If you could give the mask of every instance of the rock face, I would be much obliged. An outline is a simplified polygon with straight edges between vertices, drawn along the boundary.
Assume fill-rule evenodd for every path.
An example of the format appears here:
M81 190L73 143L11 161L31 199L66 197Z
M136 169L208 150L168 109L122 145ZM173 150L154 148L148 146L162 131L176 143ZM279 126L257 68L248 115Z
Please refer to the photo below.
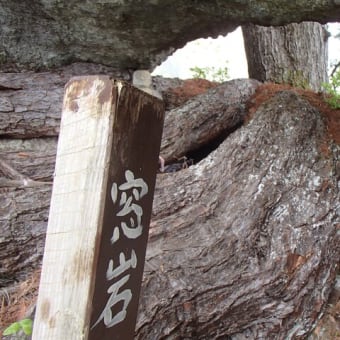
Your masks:
M238 80L221 84L167 112L168 120L165 130L178 126L179 143L174 143L172 153L163 146L164 155L185 154L199 136L196 131L213 122L199 123L207 118L202 108L216 107L210 115L217 126L209 125L209 130L228 129L221 122L230 123L233 130L216 149L200 162L179 172L158 174L136 333L135 339L304 339L324 311L337 275L340 252L339 226L339 130L333 130L332 117L327 118L319 111L320 101L313 105L302 97L297 90L285 89L270 94L270 89L252 80ZM52 185L57 131L39 134L39 126L34 131L40 138L15 139L19 134L12 126L0 142L0 288L0 296L17 291L12 281L19 281L36 276L41 262ZM40 109L46 115L58 102L63 82L71 74L65 70L57 74L36 74L34 79L19 74L7 82L2 74L2 86L8 86L0 95L15 107L23 106L22 97L30 98L31 102L26 101L27 125L34 126L37 108L29 112L35 98L40 98L42 86L38 81L42 77L50 80L44 89L48 105L42 105ZM191 116L192 133L180 135L180 122L188 121ZM171 86L158 79L159 90L179 86L179 81L171 81ZM59 125L57 116L54 120L45 122L44 128ZM334 121L339 122L339 111L335 111ZM217 111L225 116L220 121ZM165 131L164 138L170 135Z
M0 0L0 20L1 24L0 41L0 70L4 71L35 70L51 68L79 61L100 63L119 69L151 69L175 49L181 47L187 42L196 38L226 34L242 24L248 22L264 25L276 25L307 20L323 22L337 20L340 16L340 5L338 1L318 0L304 0L293 2L289 0L253 1L242 0L224 1L151 0L143 1L111 0L72 0L46 0L12 1Z

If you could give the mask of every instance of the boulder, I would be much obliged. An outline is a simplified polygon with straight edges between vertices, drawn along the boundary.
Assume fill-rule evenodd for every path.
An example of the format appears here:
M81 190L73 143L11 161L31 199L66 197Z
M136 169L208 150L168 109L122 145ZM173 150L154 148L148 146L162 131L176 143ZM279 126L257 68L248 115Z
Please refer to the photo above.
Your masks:
M340 15L340 1L317 0L302 0L293 2L289 0L253 1L242 0L224 1L151 0L145 1L110 0L71 0L32 0L28 1L1 1L0 6L1 29L0 34L0 71L40 70L54 68L74 62L92 62L107 65L119 70L152 69L176 49L184 46L186 42L203 37L216 37L221 34L226 35L238 26L249 22L262 25L280 25L293 22L310 21L318 21L322 23L339 20Z

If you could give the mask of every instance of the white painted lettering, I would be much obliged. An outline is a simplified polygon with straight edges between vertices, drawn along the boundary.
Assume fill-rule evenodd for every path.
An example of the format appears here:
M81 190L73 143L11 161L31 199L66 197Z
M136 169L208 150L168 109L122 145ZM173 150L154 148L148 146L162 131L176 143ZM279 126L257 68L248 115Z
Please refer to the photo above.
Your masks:
M130 275L123 276L119 281L110 286L107 292L112 294L111 295L103 311L96 322L92 327L92 329L100 322L103 320L106 327L109 328L121 322L125 319L127 313L126 311L129 303L132 297L132 293L130 289L126 289L122 292L118 294L119 289L126 283L128 282ZM113 316L111 308L120 301L124 301L122 310L120 312Z
M118 186L117 183L113 183L111 189L111 197L113 204L118 204L120 210L116 215L118 218L127 217L129 222L124 221L120 221L119 226L114 226L111 241L112 245L119 240L121 236L121 232L127 239L136 239L142 234L143 228L142 223L143 209L137 202L148 193L148 187L145 181L140 178L135 179L133 172L129 170L125 170L125 176L126 182ZM105 307L98 319L91 328L92 329L103 320L106 327L109 328L125 320L128 306L132 298L132 290L128 288L119 293L120 289L129 282L130 274L126 274L116 282L113 282L107 291L110 295ZM111 258L106 272L106 277L107 281L111 281L117 278L124 273L137 267L137 258L135 250L131 248L131 256L128 260L122 251L119 255L119 265L115 264ZM122 310L114 315L112 308L119 302L123 302Z
M119 186L114 182L111 189L111 197L114 204L119 200L119 206L122 207L116 216L123 217L131 214L129 226L126 222L122 221L119 226L115 226L113 232L111 239L111 243L114 244L120 237L120 229L127 238L132 239L136 239L142 234L143 228L141 221L142 221L143 210L141 206L134 202L137 202L148 193L148 186L142 178L135 179L132 171L126 169L125 176L126 182ZM132 195L128 196L127 191L132 189ZM118 197L120 192L121 192L120 197Z
M118 276L130 268L136 268L137 264L137 259L135 251L132 249L131 253L131 257L129 261L125 259L125 255L122 251L120 254L119 259L120 264L117 268L113 269L114 264L112 258L109 262L109 263L106 276L107 280L109 281Z

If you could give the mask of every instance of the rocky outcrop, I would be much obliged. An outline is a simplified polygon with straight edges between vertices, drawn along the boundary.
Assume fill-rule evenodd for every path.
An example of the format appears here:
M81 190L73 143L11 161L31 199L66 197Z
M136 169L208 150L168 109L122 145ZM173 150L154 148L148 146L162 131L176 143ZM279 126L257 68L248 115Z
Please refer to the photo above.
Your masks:
M146 1L108 0L96 0L92 1L76 0L71 1L59 0L1 1L0 3L0 67L1 71L37 70L52 68L78 61L100 63L119 69L151 69L162 61L175 49L182 47L186 42L201 37L215 36L229 33L239 25L250 22L262 25L278 25L306 20L324 22L337 20L340 16L340 1L314 0L293 1L288 0L254 1L241 0L225 1L150 0Z

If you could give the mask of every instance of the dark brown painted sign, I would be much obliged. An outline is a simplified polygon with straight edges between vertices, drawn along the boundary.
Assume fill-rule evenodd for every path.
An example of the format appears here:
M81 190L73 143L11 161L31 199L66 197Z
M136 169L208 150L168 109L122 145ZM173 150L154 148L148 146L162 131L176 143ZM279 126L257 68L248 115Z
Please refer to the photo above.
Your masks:
M133 339L137 315L140 291L144 265L155 182L164 116L164 109L163 104L160 100L124 83L123 87L117 86L117 98L110 165L108 186L105 204L102 229L92 306L89 340L126 340Z

